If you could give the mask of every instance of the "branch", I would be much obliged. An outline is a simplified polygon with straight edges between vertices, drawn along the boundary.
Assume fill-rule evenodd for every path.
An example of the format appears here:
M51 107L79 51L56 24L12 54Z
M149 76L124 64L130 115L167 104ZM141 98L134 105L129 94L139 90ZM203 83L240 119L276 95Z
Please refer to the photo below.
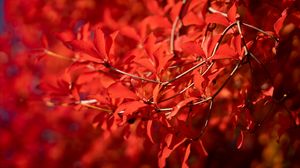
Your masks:
M177 24L179 20L179 16L178 15L173 23L170 37L170 52L173 56L174 55L174 51L175 45L174 46L175 40L175 33Z
M263 30L252 25L245 23L241 23L245 26L251 28L260 32L272 38L275 42L279 42L279 39L272 35L268 33Z
M237 22L235 22L226 27L222 33L220 37L215 45L215 46L212 53L210 57L207 58L207 60L211 59L215 54L221 43L225 35L231 28L237 24Z
M163 102L171 99L179 95L180 95L190 88L194 86L194 82L193 82L188 86L184 88L184 89L172 96L162 100L159 102ZM206 74L211 68L214 64L214 63L213 61L201 75L202 75L202 76Z
M49 56L56 58L57 58L68 61L73 61L74 63L74 59L68 57L63 55L58 54L49 50L45 49L44 48L43 53L44 53Z
M133 78L138 80L147 81L152 83L156 83L161 84L161 82L156 80L149 79L138 76L137 76L133 74L128 73L121 70L112 66L108 63L103 63L103 65L111 70L112 70L119 73Z
M162 83L163 86L165 86L172 82L174 82L174 81L179 79L189 73L201 66L207 61L203 61L194 66L182 73L178 75L174 78L168 81Z
M179 11L178 17L177 15L172 25L172 28L170 38L170 52L173 56L175 55L174 52L175 44L174 46L175 40L175 33L178 22L180 22L181 23L179 29L179 31L182 26L182 24L181 20L183 16L182 17L183 13L183 12L186 6L188 6L188 5L190 1L187 2L187 0L182 0L182 5Z

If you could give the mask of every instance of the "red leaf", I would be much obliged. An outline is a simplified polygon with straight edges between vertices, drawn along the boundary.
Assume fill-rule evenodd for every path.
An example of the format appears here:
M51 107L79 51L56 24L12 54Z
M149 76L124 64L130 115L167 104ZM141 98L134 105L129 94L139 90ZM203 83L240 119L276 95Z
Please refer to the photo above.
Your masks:
M207 14L205 19L206 23L213 23L220 24L226 26L230 25L229 24L229 23L226 17L218 13L215 13L211 14Z
M72 41L66 44L68 44L72 47L72 51L73 50L87 54L94 57L99 58L99 54L97 54L96 49L95 51L94 44L92 42L88 41L76 40L74 40Z
M102 30L100 30L102 29L98 27L97 29L96 27L94 40L95 46L97 49L97 50L101 56L102 58L106 58L107 60L108 56L106 50L106 43L105 36Z
M120 114L121 113L126 116L131 115L138 110L138 109L146 106L147 105L142 102L138 101L129 101L131 102L127 102L120 105L119 106L115 111L116 114Z
M185 142L186 138L184 138L180 140L179 139L178 143L177 143L172 147L174 148L167 147L169 146L164 146L162 150L160 152L158 156L159 156L158 163L159 167L161 168L165 167L165 162L168 157L169 157L172 152L173 151L183 143ZM173 134L168 134L166 137L165 141L167 141L167 143L171 143L173 139Z
M137 41L140 41L141 39L140 35L138 34L136 30L132 27L126 26L124 26L120 31L121 34L128 37L133 39Z
M172 6L174 7L171 9L170 16L173 22L175 19L175 18L179 16L179 13L182 6L182 1L177 2L175 5Z
M272 97L274 91L274 87L273 86L271 87L267 90L264 90L262 91L265 96L269 96Z
M229 59L227 58L231 59L229 58L233 59L238 57L238 53L232 48L227 44L224 44L220 46L216 53L212 58L213 60L222 59Z
M195 71L193 78L194 85L200 92L204 92L204 88L202 87L202 83L204 80L204 79L200 74L198 71Z
M173 134L170 133L166 135L165 140L167 147L169 147L170 149L173 137Z
M182 164L182 168L189 168L188 164L187 163L191 150L190 151L191 144L189 144L186 149L186 150Z
M156 105L157 104L158 96L159 96L159 92L161 88L161 85L159 84L157 84L153 90L153 101Z
M233 23L234 22L236 21L237 9L237 7L235 3L234 3L229 10L227 16L228 14L228 17L229 21Z
M198 140L200 141L196 141L195 144L194 142L196 150L199 152L201 152L199 153L203 156L208 156L208 154L203 144L202 140Z
M151 132L152 124L153 120L148 120L147 125L147 134L150 140L153 144L155 143L152 136L152 130Z
M243 131L240 131L239 136L237 139L237 149L240 149L242 147L244 140L244 135Z
M110 36L106 38L106 52L108 56L114 56L115 54L115 40L119 32L117 31L113 32L113 33L109 35Z
M165 163L167 158L168 158L171 153L173 150L169 149L166 145L161 151L159 154L158 163L159 168L164 168L166 163Z
M156 70L153 64L151 63L153 63L151 59L149 58L140 58L136 57L135 59L134 57L134 62L147 69L153 72L157 71Z
M173 117L178 113L180 109L192 101L198 99L195 97L191 97L189 98L188 98L180 102L175 106L173 110L168 117L169 119Z
M148 37L145 42L145 47L144 47L146 51L146 52L150 58L151 60L152 65L155 67L156 67L157 63L157 61L154 56L154 52L158 49L158 46L155 45L156 41L156 38L152 32Z
M162 70L166 70L165 69L168 64L169 60L173 58L173 55L169 54L168 55L164 55L158 59L158 64L159 64L157 68L157 71L159 74Z
M200 19L194 12L190 12L188 13L184 16L182 20L183 24L183 25L187 26L194 25L203 25L204 23L203 19Z
M162 10L158 4L158 2L156 1L145 1L146 5L148 9L152 14L163 15L163 11Z
M200 56L204 56L205 55L203 50L201 49L200 45L194 42L186 42L182 44L181 45L182 51L187 54L196 54Z
M136 99L138 98L135 93L130 90L122 84L119 82L117 82L109 86L108 91L109 95L113 98L123 98Z
M220 35L216 35L212 36L213 35L209 35L207 36L206 36L203 43L202 44L202 48L205 54L205 55L207 58L210 57L215 46L221 36Z
M71 31L63 31L65 32L58 33L56 36L57 38L63 42L69 42L75 39L74 33Z
M279 35L279 33L282 27L287 15L287 9L285 9L282 13L280 18L278 19L274 25L274 29L276 34Z
M157 73L159 73L163 71L163 70L167 70L166 69L167 64L168 66L169 60L173 58L173 55L171 54L169 54L169 44L168 46L165 42L164 45L160 45L160 44L156 46L160 46L159 47L154 53L155 59L157 60L158 64L157 68L156 69Z
M241 36L236 36L232 38L231 45L233 45L233 47L234 47L236 52L240 55L242 55L243 52L242 47L241 41L242 43L241 39Z
M151 30L154 30L158 28L169 29L170 29L172 25L171 24L167 18L162 16L154 15L155 16L150 16L144 19L143 22L146 26L147 24Z

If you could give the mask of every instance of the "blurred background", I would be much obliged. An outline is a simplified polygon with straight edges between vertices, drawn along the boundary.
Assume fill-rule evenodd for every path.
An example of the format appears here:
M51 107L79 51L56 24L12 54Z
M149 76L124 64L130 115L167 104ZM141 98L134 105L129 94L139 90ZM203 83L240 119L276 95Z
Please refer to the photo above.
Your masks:
M4 12L3 1L5 0L0 0L0 32L2 32L4 28L4 17L3 14L4 16Z

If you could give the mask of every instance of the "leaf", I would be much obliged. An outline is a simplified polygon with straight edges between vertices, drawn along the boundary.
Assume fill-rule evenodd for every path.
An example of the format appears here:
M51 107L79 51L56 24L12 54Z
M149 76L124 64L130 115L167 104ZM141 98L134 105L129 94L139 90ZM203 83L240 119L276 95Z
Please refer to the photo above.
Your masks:
M272 97L273 96L274 88L273 86L269 88L270 89L264 90L262 91L265 96L269 96Z
M180 109L192 101L198 99L195 97L191 97L189 98L188 98L180 102L175 106L173 110L168 117L169 119L173 117L178 113Z
M203 25L204 23L204 21L197 16L194 12L190 12L188 13L183 17L182 21L184 26L197 25Z
M191 150L191 148L190 150L191 144L188 144L187 148L186 149L186 150L182 164L182 168L189 168L188 164L187 163Z
M244 134L242 130L241 132L240 130L239 135L237 139L237 143L236 146L237 144L237 149L240 149L242 147L244 140Z
M215 46L221 36L222 35L210 35L206 36L203 43L202 44L202 48L204 53L206 57L206 58L210 57Z
M172 26L168 19L165 17L157 15L152 15L154 16L149 16L143 20L143 24L148 26L151 30L154 30L160 28L166 29L170 29Z
M203 144L202 140L198 140L200 141L196 141L195 144L194 142L196 150L199 152L201 152L199 153L203 156L208 156L208 154Z
M66 42L67 46L71 46L71 48L72 50L84 53L94 57L99 58L99 53L98 55L96 51L93 43L89 41L75 40L72 41L67 43ZM101 56L100 58L102 58Z
M229 24L229 23L227 19L227 18L222 15L218 13L214 13L212 14L207 14L205 20L206 23L214 23L226 26L230 25Z
M130 38L135 39L133 40L140 41L141 39L141 37L140 36L134 28L129 26L124 26L120 31L121 34Z
M242 45L241 36L239 35L234 37L233 37L231 41L231 45L233 46L235 51L240 55L242 55L243 51L242 49Z
M155 45L156 41L156 38L152 32L148 37L145 42L145 47L144 45L145 50L149 57L151 61L151 63L155 68L157 65L157 61L154 56L154 52L158 49L158 46Z
M165 140L167 147L171 148L170 147L172 142L173 136L174 135L170 133L166 135Z
M131 102L126 102L120 105L119 106L115 111L116 115L117 114L121 113L126 116L131 115L135 112L140 108L147 106L147 105L142 102L138 101L129 101Z
M149 138L150 142L151 141L154 145L155 143L152 136L152 131L151 131L153 120L148 120L147 125L147 134Z
M97 27L95 31L94 43L97 50L101 56L102 58L106 58L107 60L108 56L106 50L106 43L105 36L103 32L100 27Z
M194 71L196 72L192 74L194 74L193 79L194 85L198 91L203 92L204 92L205 89L202 87L202 83L204 80L204 79L200 74L198 71Z
M213 60L224 59L233 59L238 57L238 53L232 48L227 44L222 44L224 45L221 45L218 49L216 53L212 58Z
M280 18L278 19L274 25L274 29L276 34L279 35L279 33L287 16L287 9L285 9L282 13Z
M166 67L170 61L173 57L173 54L169 54L169 47L168 43L163 43L163 45L156 45L160 47L155 51L154 52L155 59L157 60L158 64L157 69L156 67L156 72L159 73L167 69L166 68Z
M161 168L165 167L165 164L166 160L174 150L178 147L183 143L185 142L186 138L183 138L179 140L178 143L176 143L173 147L173 148L168 147L168 145L163 147L163 149L159 152L158 157L159 158L158 161L158 166ZM167 141L167 143L171 144L171 143L173 139L173 134L168 134L166 137L165 141Z
M194 42L190 41L191 42L186 42L182 44L181 45L182 51L187 54L197 54L199 56L203 56L205 55L203 50L201 49L200 45Z
M176 18L177 17L178 17L182 6L182 2L180 1L178 2L174 5L173 6L170 13L170 17L173 22Z
M114 32L107 37L106 42L106 52L108 56L114 56L115 54L115 47L116 43L115 45L115 40L119 33L120 32L116 31Z
M158 96L159 96L159 92L161 88L161 85L159 84L157 84L153 90L153 100L154 104L157 104Z
M145 4L147 8L152 14L163 15L163 11L162 10L159 6L157 1L145 1L146 4Z
M236 21L237 12L237 8L236 3L234 3L229 10L227 16L228 14L228 18L231 23L232 23Z
M119 82L117 82L109 86L108 91L109 95L113 98L123 98L136 99L138 98L135 93L130 90L122 84Z
M141 58L135 57L134 60L135 63L138 64L143 67L151 71L151 72L155 72L156 70L153 64L152 63L151 59L149 58Z
M158 160L158 164L159 168L164 168L166 163L165 163L167 158L168 158L171 153L173 150L169 149L166 145L161 151L159 154Z
M67 42L71 42L69 41L75 40L75 36L73 32L69 30L56 34L56 37L64 43Z

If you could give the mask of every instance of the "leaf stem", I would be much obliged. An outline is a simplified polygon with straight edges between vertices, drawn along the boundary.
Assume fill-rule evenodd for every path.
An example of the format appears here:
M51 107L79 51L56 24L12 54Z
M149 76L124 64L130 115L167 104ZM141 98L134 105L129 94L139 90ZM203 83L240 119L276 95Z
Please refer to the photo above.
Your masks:
M149 79L134 75L135 74L131 74L123 71L110 65L111 64L104 63L103 65L108 68L114 71L119 73L133 78L136 79L149 82L153 83L157 83L161 84L161 82L156 80Z
M252 25L245 23L241 23L245 26L251 28L260 32L272 38L275 42L279 42L279 39L272 35L268 33L263 30Z
M225 28L220 37L215 45L215 46L212 53L210 57L207 58L207 60L211 59L215 54L221 43L226 33L233 27L238 23L236 22L235 22L231 24Z

